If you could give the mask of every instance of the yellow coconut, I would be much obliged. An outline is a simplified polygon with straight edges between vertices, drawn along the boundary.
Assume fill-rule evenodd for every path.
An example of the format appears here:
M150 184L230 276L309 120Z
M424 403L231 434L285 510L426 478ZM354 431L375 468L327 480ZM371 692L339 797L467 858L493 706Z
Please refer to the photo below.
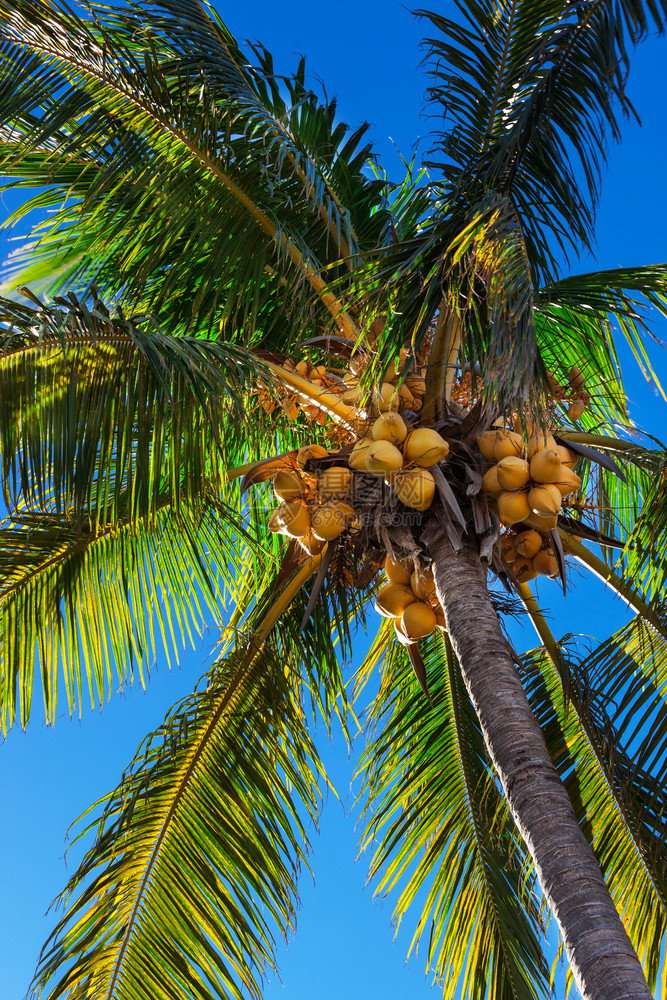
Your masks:
M581 478L569 468L566 467L561 469L561 473L558 480L555 484L559 491L562 497L568 496L581 488L582 482Z
M308 362L304 361L301 361L296 364L295 369L296 372L303 377L308 377L310 366Z
M374 398L377 408L381 413L393 410L398 410L399 404L399 395L394 386L390 383L386 382L381 385L380 389L375 391Z
M408 375L405 383L414 396L423 396L426 390L426 382L424 377L416 375Z
M553 516L558 514L561 506L561 494L557 487L552 484L543 484L533 488L530 492L528 498L530 508L535 515L544 516Z
M580 369L576 365L572 365L568 374L568 380L569 384L573 390L583 390L585 385L584 377Z
M385 476L389 475L402 467L403 463L403 457L399 449L388 441L381 440L372 442L366 453L366 470L375 475Z
M518 491L516 492L505 492L501 493L497 500L498 512L501 523L508 527L523 520L530 515L531 511L528 501L528 495L526 491Z
M343 498L349 496L352 484L352 474L348 468L343 466L333 466L321 473L318 482L319 490L322 497L336 497Z
M314 555L318 554L324 549L325 541L317 537L311 530L297 540L299 544L309 555Z
M366 458L370 447L373 443L373 438L360 438L354 445L348 457L348 462L351 467L358 471L366 471Z
M421 567L413 573L410 580L410 586L417 598L428 603L437 598L434 579L432 570Z
M436 614L427 604L419 601L415 601L407 606L403 612L401 620L402 630L407 637L413 641L417 641L433 632L437 624Z
M290 500L302 494L305 489L305 485L302 479L295 473L285 470L279 470L274 477L273 482L274 492L278 499L284 501Z
M543 548L533 559L533 564L536 571L541 574L551 577L559 575L559 565L556 557Z
M517 457L522 455L524 449L523 440L521 435L509 430L500 430L496 432L496 438L493 449L493 459L497 462L507 457Z
M516 456L507 456L499 461L496 467L498 483L503 491L511 491L523 488L528 483L530 476L530 471L528 463L523 459Z
M541 428L533 427L528 437L527 446L528 460L531 461L534 456L539 452L545 450L556 450L557 446L554 437L548 432L543 431Z
M303 501L297 500L290 500L280 505L277 511L279 520L282 525L282 533L289 535L290 537L297 538L304 536L311 529L311 522L310 509Z
M533 528L544 535L557 527L558 518L557 515L549 516L538 515L531 512L528 516L523 519L523 523Z
M358 385L353 385L342 394L342 401L348 405L352 406L356 406L361 404L363 400L364 394Z
M331 541L339 537L354 520L355 512L351 506L343 501L332 499L321 505L314 510L312 516L312 529L316 536L325 541Z
M513 565L513 572L519 583L524 583L536 578L538 574L534 566L533 560L520 556Z
M424 468L428 468L437 464L449 454L449 444L439 433L429 428L417 428L408 434L403 445L403 451L406 461Z
M320 459L325 458L328 454L327 449L320 445L316 444L312 444L303 447L298 450L296 460L298 465L302 467L311 459Z
M435 481L432 475L427 469L418 468L410 470L405 470L396 477L394 484L399 501L410 508L421 511L425 510L431 506L435 493Z
M401 416L395 411L390 411L379 416L372 426L372 436L374 440L385 440L397 445L404 441L408 432L405 422Z
M514 562L519 557L519 553L516 547L516 535L512 534L503 537L501 544L501 549L504 559L510 564Z
M541 550L543 538L538 531L531 529L521 533L515 537L515 545L519 555L531 559Z
M503 491L498 479L498 469L497 465L493 465L485 474L482 481L482 491L487 494L493 496L499 496Z
M398 584L388 584L378 592L375 603L375 608L382 616L394 618L402 615L406 608L411 604L417 600L412 590L409 586Z
M402 409L411 409L414 403L414 397L411 391L407 385L404 383L398 388L399 402L399 407Z
M559 478L561 470L561 459L556 449L545 449L536 453L533 457L530 463L530 475L531 479L538 483L555 483Z
M568 407L568 417L573 421L579 420L583 414L586 408L586 403L580 399L576 399L571 402Z
M577 454L567 447L558 444L556 450L561 460L561 465L573 469L578 459Z
M384 564L384 569L388 578L391 583L409 586L412 573L412 564L406 560L395 561L387 554Z
M404 631L403 631L401 618L397 616L394 620L394 626L396 637L403 645L412 645L412 640L408 638Z
M284 534L284 527L281 516L281 510L279 506L273 512L268 522L268 527L271 532L280 534Z
M494 461L494 452L495 444L500 432L497 430L491 430L485 432L476 439L477 445L484 458L488 461Z
M358 377L362 373L366 366L365 362L362 358L356 357L351 357L348 364L349 369L353 376Z

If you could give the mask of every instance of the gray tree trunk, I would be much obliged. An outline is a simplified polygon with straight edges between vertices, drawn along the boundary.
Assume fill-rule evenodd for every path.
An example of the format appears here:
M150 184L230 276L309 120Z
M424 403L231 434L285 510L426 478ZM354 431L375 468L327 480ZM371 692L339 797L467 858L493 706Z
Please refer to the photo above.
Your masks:
M488 592L486 573L472 540L456 555L445 538L431 547L436 587L454 649L460 661L464 681L480 721L487 749L496 769L521 834L534 860L541 887L561 930L569 963L584 1000L646 1000L652 997L635 952L615 908L594 855L577 822L569 797L552 763L540 729L532 713Z

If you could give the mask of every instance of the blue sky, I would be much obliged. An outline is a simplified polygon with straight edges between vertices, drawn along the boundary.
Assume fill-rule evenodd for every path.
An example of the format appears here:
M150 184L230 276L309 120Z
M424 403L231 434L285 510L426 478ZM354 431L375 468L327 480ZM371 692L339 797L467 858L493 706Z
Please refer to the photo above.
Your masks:
M102 711L87 712L81 721L60 717L54 731L46 729L36 714L27 734L13 731L0 751L0 791L4 817L0 828L0 876L5 904L0 915L0 959L4 997L10 1000L24 996L40 946L53 922L43 914L65 881L64 849L67 824L114 785L146 732L159 724L170 705L186 694L203 671L207 647L185 655L179 670L157 670L145 695L139 687L113 699ZM420 25L401 4L379 0L344 0L325 6L287 0L279 4L249 0L243 6L220 2L217 7L237 36L261 39L274 54L278 69L291 70L298 52L306 54L313 83L322 78L330 95L338 95L340 116L354 126L369 119L374 141L391 173L397 161L392 142L408 157L415 139L428 133L429 122L420 117L424 79L418 67ZM328 1000L341 995L398 1000L439 995L428 987L421 957L405 965L409 927L392 943L391 903L374 903L365 883L365 861L355 863L356 839L347 790L352 770L342 738L330 745L322 738L319 745L346 807L329 798L313 863L315 883L305 875L298 935L280 955L281 979L269 982L266 1000ZM599 214L597 261L582 261L577 271L667 260L667 210L665 206L667 114L665 104L667 46L663 40L649 40L635 53L629 89L645 127L626 126L623 145L612 148ZM605 596L602 585L586 582L586 588L571 595L565 607L555 585L540 583L540 593L552 609L553 632L590 632L601 639L627 617L621 605ZM633 373L628 382L635 420L660 437L665 421L665 404ZM667 354L656 348L656 367L667 383ZM529 648L533 637L516 635L517 648ZM667 341L665 325L655 331Z

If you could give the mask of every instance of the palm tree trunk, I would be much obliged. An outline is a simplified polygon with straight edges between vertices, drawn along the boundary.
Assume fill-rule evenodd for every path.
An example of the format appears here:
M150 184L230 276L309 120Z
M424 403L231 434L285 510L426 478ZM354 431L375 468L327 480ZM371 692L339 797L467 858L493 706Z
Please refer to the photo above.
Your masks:
M567 793L551 761L540 728L534 719L488 592L486 574L473 541L467 541L463 551L456 555L445 538L431 547L435 580L453 647L459 659L464 680L478 716L488 750L522 836L534 861L541 886L562 933L571 969L583 1000L648 1000L652 997L637 957L616 910L593 853L580 828Z

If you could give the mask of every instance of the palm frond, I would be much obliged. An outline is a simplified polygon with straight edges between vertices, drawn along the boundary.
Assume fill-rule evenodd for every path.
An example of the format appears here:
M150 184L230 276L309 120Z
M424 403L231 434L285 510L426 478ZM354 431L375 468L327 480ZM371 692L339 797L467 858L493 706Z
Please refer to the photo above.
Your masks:
M400 890L393 917L400 923L411 905L421 908L411 948L423 937L427 940L427 967L442 986L444 996L515 1000L549 995L548 972L539 941L541 918L527 855L499 790L485 751L483 737L452 652L444 638L430 638L424 658L434 707L429 709L402 648L389 637L382 684L370 721L379 731L367 749L361 764L366 825L362 845L375 847L369 875L377 881L377 894Z
M116 791L98 805L95 840L64 892L63 903L69 906L45 948L35 980L34 996L78 998L106 995L127 1000L145 995L146 988L156 1000L260 997L263 971L275 967L275 935L294 929L298 871L309 845L302 815L316 821L320 764L304 723L293 665L277 658L269 645L251 657L243 644L212 669L205 686L180 704L142 747Z
M525 685L532 709L542 728L553 759L565 783L583 829L598 858L612 896L643 966L650 988L654 990L661 974L663 990L666 976L663 958L667 929L667 869L665 862L667 789L662 768L665 750L665 638L638 618L580 662L561 641L556 664L542 649L522 657Z

